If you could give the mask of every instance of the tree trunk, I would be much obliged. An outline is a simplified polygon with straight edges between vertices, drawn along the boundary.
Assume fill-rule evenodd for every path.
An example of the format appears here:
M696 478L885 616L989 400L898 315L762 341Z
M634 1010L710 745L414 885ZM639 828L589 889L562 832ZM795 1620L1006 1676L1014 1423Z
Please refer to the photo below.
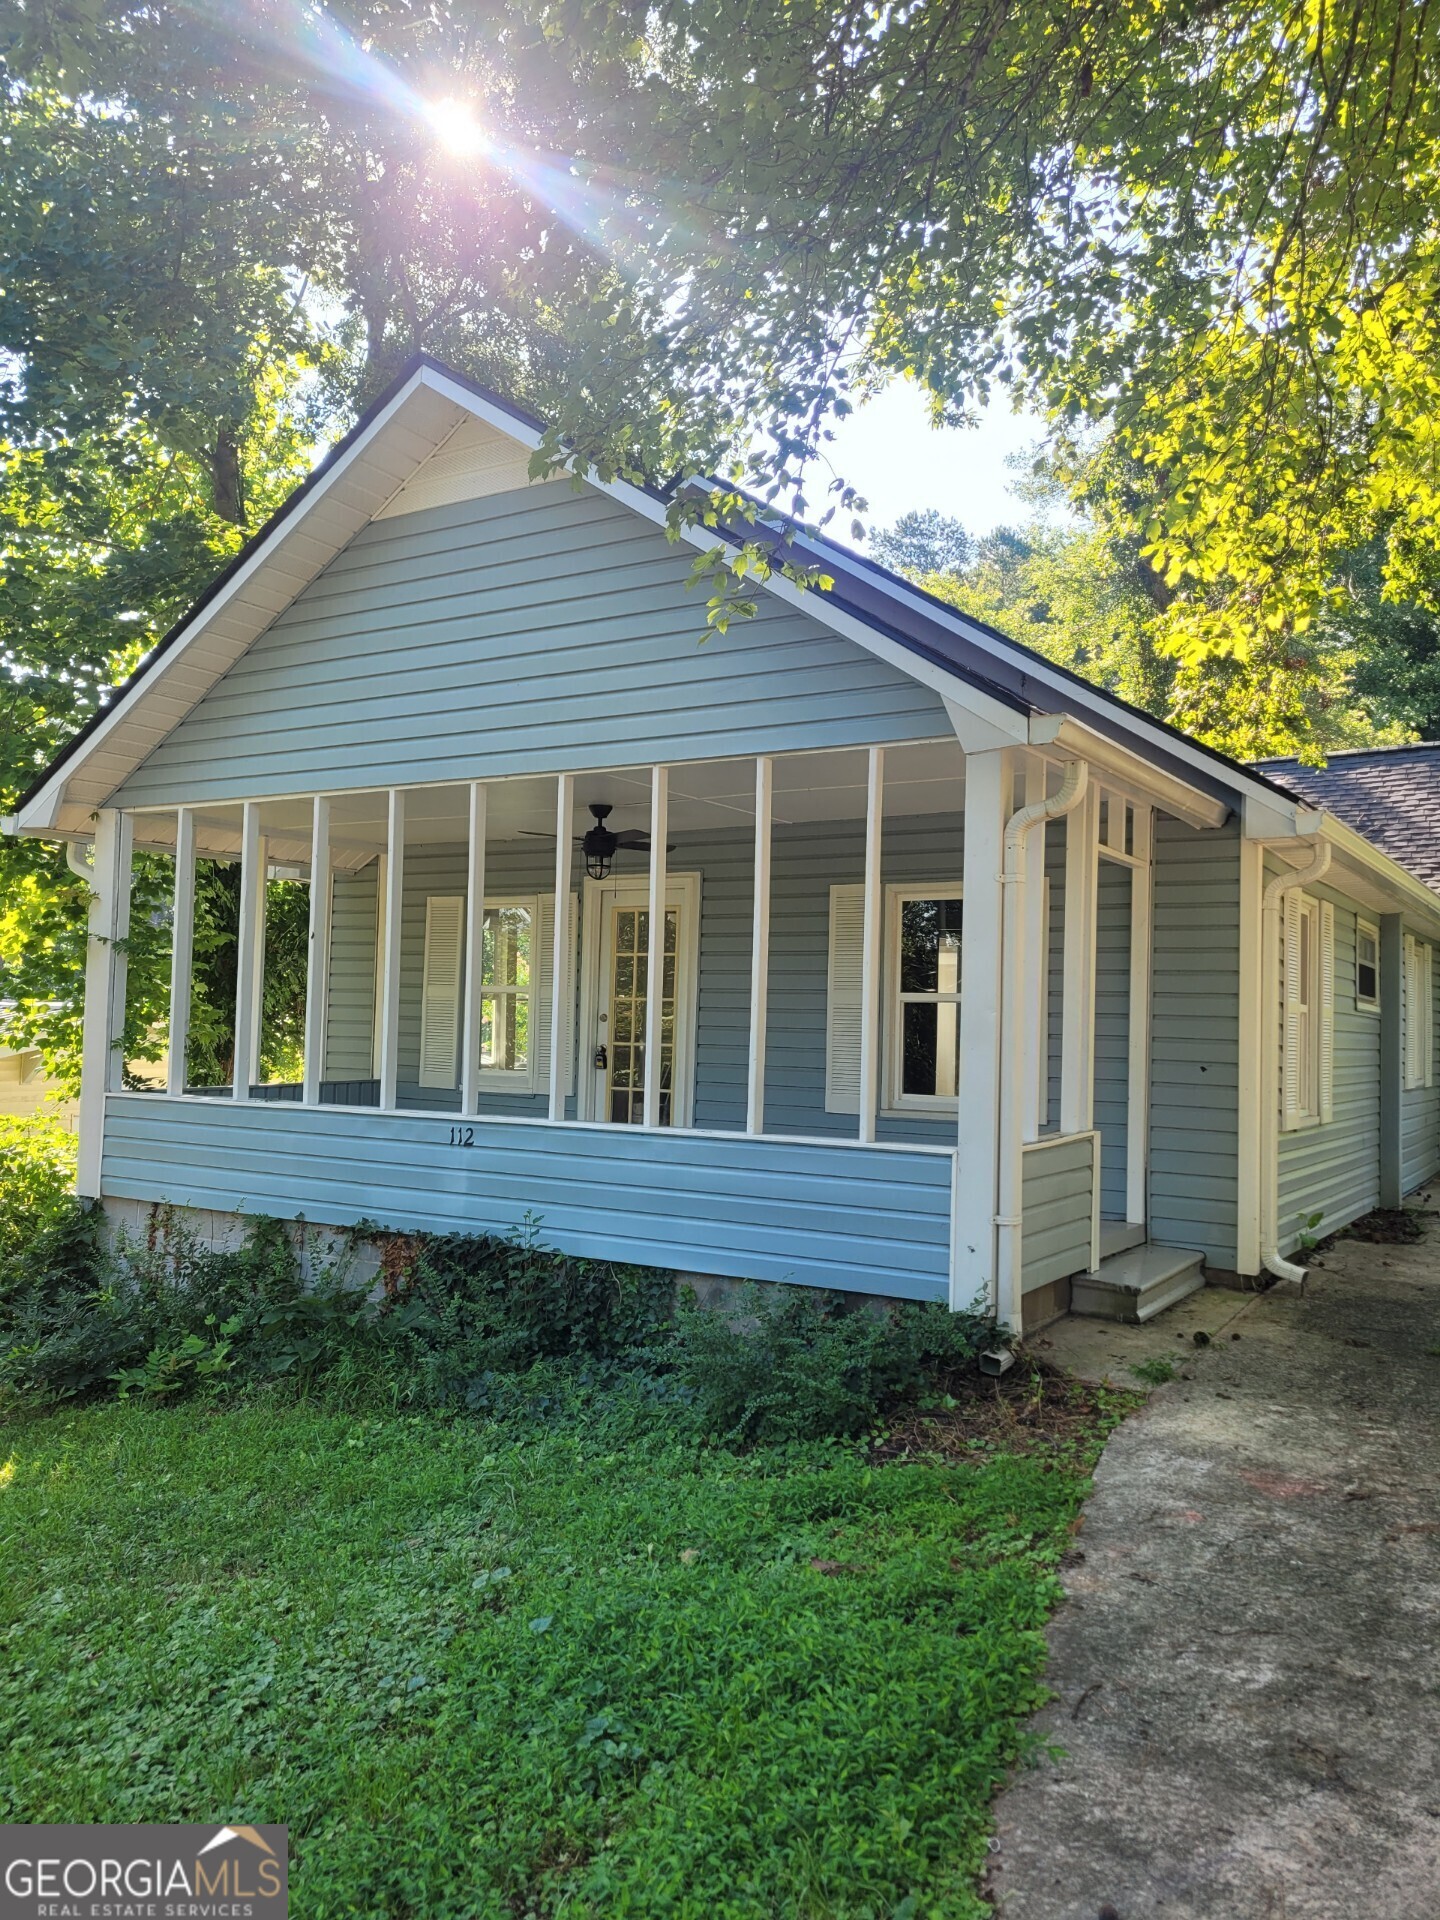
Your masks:
M223 426L218 430L211 461L212 505L217 516L239 527L246 524L239 450L234 436L229 428Z

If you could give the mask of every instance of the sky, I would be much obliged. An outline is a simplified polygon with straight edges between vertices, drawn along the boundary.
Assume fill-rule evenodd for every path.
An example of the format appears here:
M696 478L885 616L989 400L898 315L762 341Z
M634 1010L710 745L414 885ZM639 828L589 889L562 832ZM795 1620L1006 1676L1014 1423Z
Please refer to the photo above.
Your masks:
M1007 455L1027 452L1042 437L1042 423L1032 415L1014 415L1004 403L991 406L974 429L933 429L929 422L923 397L915 384L898 379L869 403L838 424L828 455L835 467L870 503L866 524L876 529L890 525L905 511L933 507L961 521L968 531L978 534L1031 517L1031 510L1010 491L1016 476L1006 466ZM848 520L838 515L827 531L851 545ZM820 489L811 497L811 512L820 510Z

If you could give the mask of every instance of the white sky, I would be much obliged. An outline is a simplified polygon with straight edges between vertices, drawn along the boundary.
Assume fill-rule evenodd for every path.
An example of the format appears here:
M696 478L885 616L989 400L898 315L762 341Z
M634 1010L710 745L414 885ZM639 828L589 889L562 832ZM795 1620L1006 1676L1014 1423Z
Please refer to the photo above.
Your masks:
M869 501L867 527L888 527L905 511L933 507L961 521L968 531L981 535L998 525L1022 523L1032 511L1009 490L1016 476L1005 466L1007 455L1028 452L1042 436L1043 424L1033 416L1013 414L1003 403L991 406L975 429L932 429L920 390L910 381L897 380L871 402L838 424L835 439L827 451L835 469ZM849 518L837 515L826 532L850 545ZM811 487L810 512L824 511L822 488Z

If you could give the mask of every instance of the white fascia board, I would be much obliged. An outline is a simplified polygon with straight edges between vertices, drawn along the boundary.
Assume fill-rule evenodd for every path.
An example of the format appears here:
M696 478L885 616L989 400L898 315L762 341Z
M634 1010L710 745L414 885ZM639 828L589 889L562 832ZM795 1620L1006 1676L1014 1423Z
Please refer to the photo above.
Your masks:
M1035 715L1030 728L1030 744L1066 757L1084 759L1095 774L1109 774L1119 783L1143 795L1167 813L1198 829L1214 829L1223 824L1230 811L1226 804L1155 765L1141 753L1067 715Z
M1328 812L1315 814L1319 832L1346 861L1369 875L1387 901L1399 906L1408 916L1433 928L1440 924L1440 896L1406 868L1378 848L1355 829Z
M55 827L66 784L76 771L148 694L163 684L164 678L182 660L196 639L268 562L276 548L303 523L305 516L352 471L376 438L421 386L437 384L429 369L421 368L377 415L368 428L339 458L315 486L297 515L275 527L195 619L191 627L176 640L141 683L114 703L78 756L59 767L32 801L15 815L8 829L19 834L44 835Z

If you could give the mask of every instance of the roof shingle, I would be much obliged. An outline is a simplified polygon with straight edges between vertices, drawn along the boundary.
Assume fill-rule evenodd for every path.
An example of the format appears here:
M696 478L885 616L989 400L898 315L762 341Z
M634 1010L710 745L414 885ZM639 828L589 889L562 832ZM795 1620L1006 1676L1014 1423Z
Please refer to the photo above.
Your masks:
M1440 894L1440 741L1401 746L1336 752L1322 768L1307 767L1292 758L1256 762L1256 770L1296 792L1311 805L1328 810L1364 836Z

